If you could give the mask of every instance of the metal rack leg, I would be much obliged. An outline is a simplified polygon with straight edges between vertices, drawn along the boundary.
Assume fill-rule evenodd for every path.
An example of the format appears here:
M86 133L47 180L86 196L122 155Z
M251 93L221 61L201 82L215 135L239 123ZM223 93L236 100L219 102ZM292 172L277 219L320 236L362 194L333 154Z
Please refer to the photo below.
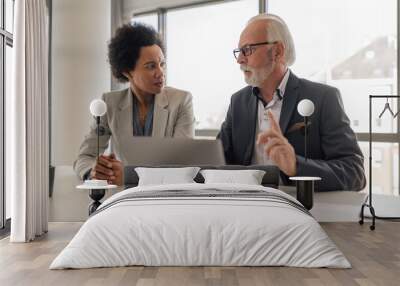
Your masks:
M364 203L361 208L360 215L360 217L359 224L362 225L364 224L364 208L366 204Z
M370 227L371 230L375 230L375 221L376 217L374 208L370 205L368 203L364 203L361 208L359 224L362 225L364 224L364 208L367 207L368 207L372 217L372 225Z
M372 207L374 206L369 206L369 209L372 216L372 225L370 227L371 230L375 230L375 221L376 217L374 208Z
M378 216L376 215L374 207L368 204L369 203L364 203L361 208L360 214L360 218L359 223L360 225L364 224L364 208L367 207L368 207L372 217L372 224L370 227L371 230L375 230L376 220L376 219L387 220L391 220L396 221L400 220L400 217L388 217Z

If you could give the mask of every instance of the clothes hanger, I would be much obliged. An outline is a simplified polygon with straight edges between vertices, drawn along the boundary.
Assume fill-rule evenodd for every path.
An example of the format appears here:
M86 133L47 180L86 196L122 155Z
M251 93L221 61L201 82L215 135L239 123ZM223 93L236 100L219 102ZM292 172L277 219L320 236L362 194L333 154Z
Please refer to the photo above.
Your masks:
M394 115L394 119L395 118L399 115L400 111L399 109Z
M388 98L386 98L386 102L383 110L379 116L380 119L386 111L386 110L390 110L389 111L394 118L395 116L396 118L397 114L396 112L396 117L394 114L392 110L388 101Z

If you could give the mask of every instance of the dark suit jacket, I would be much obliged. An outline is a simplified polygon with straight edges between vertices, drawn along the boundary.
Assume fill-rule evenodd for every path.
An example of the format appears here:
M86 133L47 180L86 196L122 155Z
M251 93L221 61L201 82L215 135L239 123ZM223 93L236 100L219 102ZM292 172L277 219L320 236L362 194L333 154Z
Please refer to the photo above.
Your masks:
M283 133L295 150L297 158L297 176L318 176L323 179L316 184L316 189L321 191L340 190L359 190L365 187L366 182L363 165L363 156L354 133L349 124L349 120L344 111L340 94L337 88L297 78L291 71L283 99L281 114L279 123ZM217 137L222 140L226 160L228 164L250 165L254 149L258 104L257 97L252 94L252 87L248 86L233 94L226 118ZM297 104L303 99L309 99L315 104L315 112L310 118L311 124L308 129L307 162L304 157L304 136L301 129L288 132L294 124L303 122L303 118L297 111ZM290 184L288 178L281 172L282 181L286 184Z

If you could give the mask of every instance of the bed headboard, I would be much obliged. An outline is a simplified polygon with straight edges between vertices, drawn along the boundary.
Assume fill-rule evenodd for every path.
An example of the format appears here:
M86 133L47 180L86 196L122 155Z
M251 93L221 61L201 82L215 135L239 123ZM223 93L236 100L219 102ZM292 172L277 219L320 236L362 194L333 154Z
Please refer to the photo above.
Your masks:
M262 170L267 171L262 180L262 185L268 187L278 188L279 182L279 176L280 172L278 168L275 166L251 165L249 166L233 165L226 165L222 166L197 166L203 169L209 169L232 170L246 170L251 169ZM139 179L138 175L135 170L136 167L159 167L168 168L187 167L191 166L175 165L164 165L162 166L125 166L124 171L124 182L125 188L129 188L137 186ZM199 172L194 180L198 183L204 183L204 178Z

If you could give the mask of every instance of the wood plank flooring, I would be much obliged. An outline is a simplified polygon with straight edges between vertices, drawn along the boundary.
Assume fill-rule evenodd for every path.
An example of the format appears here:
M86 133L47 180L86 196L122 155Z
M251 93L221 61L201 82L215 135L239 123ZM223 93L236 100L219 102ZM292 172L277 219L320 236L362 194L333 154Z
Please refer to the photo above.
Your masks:
M354 268L348 270L336 269L314 269L279 267L131 267L76 270L48 270L49 265L58 253L63 249L80 227L82 223L50 223L48 234L31 243L25 244L11 244L7 238L0 241L0 286L35 285L66 285L70 286L81 285L105 285L168 286L191 285L207 286L218 285L236 286L288 285L355 285L368 286L372 285L383 286L400 285L400 223L378 221L376 231L370 231L368 222L362 226L355 223L325 223L321 224L331 238L343 252Z

